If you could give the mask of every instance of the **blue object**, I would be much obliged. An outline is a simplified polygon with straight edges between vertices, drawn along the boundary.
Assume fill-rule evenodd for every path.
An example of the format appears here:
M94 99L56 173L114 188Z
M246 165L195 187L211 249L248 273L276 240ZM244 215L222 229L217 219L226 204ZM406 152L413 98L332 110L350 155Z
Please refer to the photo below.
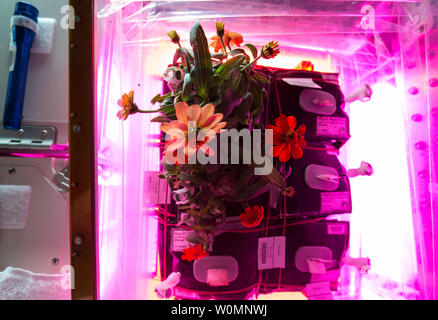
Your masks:
M32 29L22 26L12 25L13 40L16 50L15 63L13 62L9 76L4 113L3 120L4 129L19 130L21 127L21 123L25 93L29 61L31 50L36 34ZM38 23L39 10L30 4L25 2L17 2L16 5L14 15L27 17L37 23Z

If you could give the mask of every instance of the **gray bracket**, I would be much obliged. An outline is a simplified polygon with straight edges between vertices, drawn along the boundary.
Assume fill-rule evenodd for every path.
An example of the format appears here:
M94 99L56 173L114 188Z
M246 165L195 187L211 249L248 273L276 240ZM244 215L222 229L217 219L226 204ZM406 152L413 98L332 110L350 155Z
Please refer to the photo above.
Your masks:
M24 126L19 130L8 130L0 126L0 148L17 149L29 149L50 150L53 145L54 145L56 136L56 127L38 126Z
M69 175L69 165L67 164L64 169L56 173L54 177L54 180L59 190L59 191L64 193L69 191L70 182Z

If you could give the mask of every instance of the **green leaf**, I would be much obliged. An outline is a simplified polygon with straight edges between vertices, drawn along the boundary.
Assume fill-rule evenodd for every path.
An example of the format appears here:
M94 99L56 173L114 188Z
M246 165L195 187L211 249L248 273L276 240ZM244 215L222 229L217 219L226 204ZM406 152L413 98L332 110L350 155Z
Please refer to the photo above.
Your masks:
M211 57L215 59L222 60L226 58L227 56L227 54L223 53L213 53L212 55L211 53Z
M190 34L190 43L193 48L194 60L194 67L192 70L194 74L194 81L197 93L203 100L209 100L208 94L209 90L209 86L212 75L212 65L211 56L209 51L208 44L205 34L202 27L198 21L192 28Z
M180 57L184 57L184 60L190 64L193 65L194 61L192 56L186 48L178 48L175 53L174 57L173 64L175 67L177 64L177 62Z
M257 81L252 81L250 86L249 91L250 92L253 94L254 98L254 108L251 112L252 114L254 110L255 110L259 110L260 111L263 107L263 102L262 89L260 85Z
M193 82L190 74L188 72L186 75L185 73L183 88L182 92L182 96L184 101L188 101L190 99L190 95L193 87Z
M218 76L219 80L223 81L229 77L233 71L235 71L238 67L240 71L240 66L245 59L245 56L243 56L239 55L232 58L224 63L219 67L215 73Z
M257 72L255 71L253 71L253 74L252 74L256 80L262 83L266 84L270 84L270 80L266 78Z
M161 94L157 94L151 101L152 104L155 104L157 102L163 103L163 101L164 101L172 95L172 92L168 92L166 95L162 96Z
M175 165L167 163L168 162L162 161L161 164L164 170L168 173L176 173L177 171L177 167Z
M237 181L236 182L235 188L236 192L239 192L246 187L248 182L254 175L254 168L250 166L244 166L246 167L242 170L239 170L239 177Z
M251 111L251 116L255 118L256 117L260 114L261 110L261 108L256 108Z
M242 201L246 201L256 197L268 191L270 187L270 186L266 180L262 179L261 180L246 187L239 193L229 199L229 201L238 202Z
M201 244L203 243L203 239L197 232L193 232L189 234L188 234L186 238L186 242L187 241L194 244Z
M250 49L254 59L256 59L258 55L258 51L256 47L254 45L250 44L245 44L245 46L246 46Z
M173 102L171 105L167 105L157 110L161 113L165 115L171 115L175 113L175 108L173 104Z
M284 179L275 167L274 167L269 175L266 175L262 176L264 179L268 181L274 185L279 187L282 189L286 187L286 183L285 183Z
M196 231L212 231L216 229L216 226L212 225L192 225L191 228Z
M178 175L178 178L185 181L188 181L195 184L201 184L205 181L201 177L184 172L180 172Z
M248 118L247 117L248 113L253 105L254 101L254 97L252 93L247 93L243 100L241 104L235 108L237 117L238 115L239 120L243 120Z
M244 49L240 48L237 48L232 50L227 54L229 54L233 56L240 54L246 55L246 53Z
M235 107L240 104L247 93L249 84L246 75L237 68L232 71L230 75L229 79L221 88L219 93L221 97L220 98L220 103L216 107L217 112L223 114L225 119L229 116Z
M150 121L153 122L159 122L161 123L166 122L170 122L170 120L166 117L162 116L158 116L154 118Z

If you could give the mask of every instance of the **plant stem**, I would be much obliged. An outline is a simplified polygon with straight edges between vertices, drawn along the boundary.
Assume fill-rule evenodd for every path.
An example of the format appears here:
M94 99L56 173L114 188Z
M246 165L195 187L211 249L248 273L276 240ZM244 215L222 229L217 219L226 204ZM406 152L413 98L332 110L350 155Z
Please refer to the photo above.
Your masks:
M258 57L249 64L245 66L245 67L240 70L243 71L247 68L251 66L263 56L259 55Z
M142 110L140 109L136 112L141 113L156 113L160 111L158 110Z
M223 47L225 54L228 54L226 48L226 47L223 40L223 36L220 36L221 43Z

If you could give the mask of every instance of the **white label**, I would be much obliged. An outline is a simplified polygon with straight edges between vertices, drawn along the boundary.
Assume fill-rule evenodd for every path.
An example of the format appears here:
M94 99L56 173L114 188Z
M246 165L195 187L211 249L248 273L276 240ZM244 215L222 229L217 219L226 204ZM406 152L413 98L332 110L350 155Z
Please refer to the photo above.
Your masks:
M189 230L179 229L172 229L171 232L171 251L176 252L181 252L185 249L191 246L192 244L187 241L186 239L189 234L193 232L194 231Z
M346 233L346 225L342 223L328 223L327 226L327 234L332 235L345 235Z
M258 245L258 269L261 270L277 268L285 268L285 258L286 238L283 236L279 236L277 237L271 237L259 238Z
M337 85L339 84L338 77L339 77L338 74L327 74L323 73L322 76L323 80L326 82L332 83Z
M299 86L303 87L316 88L321 89L322 87L315 83L312 79L313 78L283 78L282 80L290 85Z
M158 204L162 204L166 203L166 188L167 190L167 203L170 203L171 191L169 187L166 179L162 179L158 178L159 172L145 172L144 191L144 198L147 203Z
M322 136L336 136L343 137L347 136L347 119L338 117L323 117L317 116L317 135Z
M350 197L350 192L321 192L321 205L320 212L323 213L347 212L351 210Z
M323 282L311 283L306 284L305 289L306 296L310 298L311 297L322 296L330 294L331 296L330 282L326 281Z
M309 295L308 300L333 300L333 296L332 293L330 293L328 294L312 296L310 296Z

